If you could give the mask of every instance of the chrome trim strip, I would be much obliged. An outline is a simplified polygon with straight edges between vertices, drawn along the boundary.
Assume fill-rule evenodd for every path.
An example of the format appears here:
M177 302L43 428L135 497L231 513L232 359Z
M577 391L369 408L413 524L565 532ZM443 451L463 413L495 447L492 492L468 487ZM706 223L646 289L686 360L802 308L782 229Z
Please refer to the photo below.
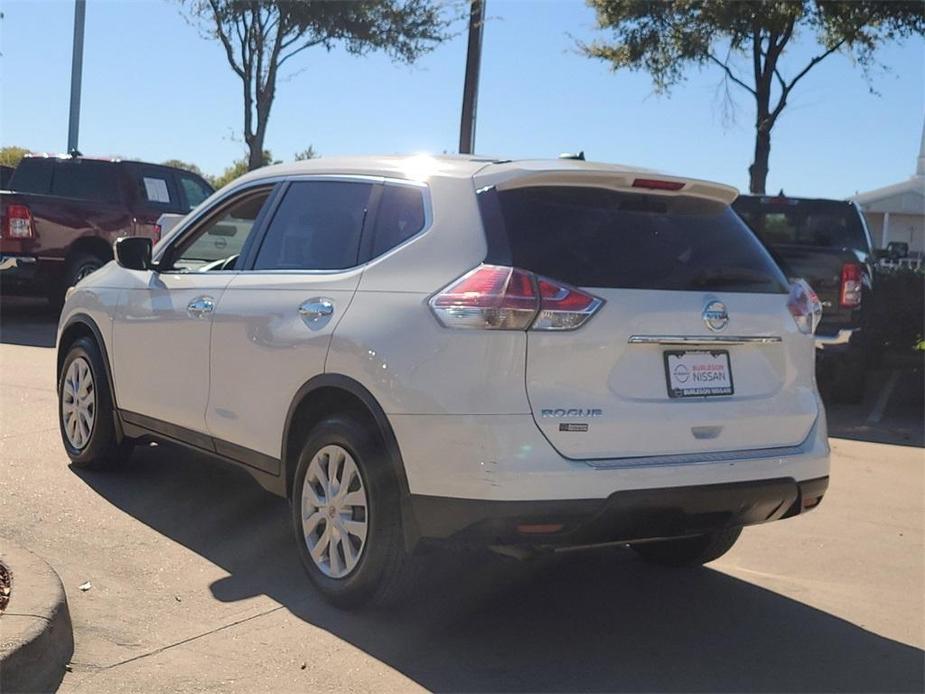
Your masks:
M818 418L801 444L793 446L775 447L729 451L691 453L604 459L588 459L581 461L596 469L613 469L660 466L670 466L700 464L711 464L735 461L747 462L751 460L788 457L805 454L811 450L816 437Z
M769 344L782 342L782 338L778 336L714 336L678 335L634 335L628 338L628 344L658 344L663 345L718 344L726 345L745 344Z

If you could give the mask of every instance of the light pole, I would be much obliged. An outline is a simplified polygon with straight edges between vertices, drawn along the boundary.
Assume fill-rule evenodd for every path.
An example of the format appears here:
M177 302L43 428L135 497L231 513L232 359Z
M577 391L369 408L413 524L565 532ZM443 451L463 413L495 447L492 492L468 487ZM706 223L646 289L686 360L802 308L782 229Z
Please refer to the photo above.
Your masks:
M73 43L69 117L67 151L72 155L78 151L78 141L81 91L82 70L84 35L86 0L75 0L74 32Z
M467 56L460 129L459 152L463 154L472 154L474 150L478 88L481 58L481 52L486 0L472 0L470 10Z

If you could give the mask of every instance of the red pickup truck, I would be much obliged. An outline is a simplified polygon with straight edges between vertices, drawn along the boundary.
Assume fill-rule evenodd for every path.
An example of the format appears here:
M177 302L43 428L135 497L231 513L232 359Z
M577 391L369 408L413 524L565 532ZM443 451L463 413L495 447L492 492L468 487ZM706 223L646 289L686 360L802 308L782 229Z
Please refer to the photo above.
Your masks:
M142 162L76 157L32 156L23 158L10 178L7 190L0 192L0 293L45 295L53 305L60 305L68 288L113 258L112 245L116 239L125 236L146 236L159 241L158 217L164 213L186 213L214 191L202 177L185 170Z

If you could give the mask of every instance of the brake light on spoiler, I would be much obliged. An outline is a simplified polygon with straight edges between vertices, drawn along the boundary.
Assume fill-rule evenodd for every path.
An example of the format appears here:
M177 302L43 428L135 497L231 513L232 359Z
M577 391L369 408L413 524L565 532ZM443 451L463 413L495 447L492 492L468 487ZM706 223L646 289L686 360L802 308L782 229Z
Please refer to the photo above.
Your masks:
M429 304L438 321L447 328L518 330L573 330L584 324L603 304L603 300L569 285L518 268L483 264L464 275L431 298Z

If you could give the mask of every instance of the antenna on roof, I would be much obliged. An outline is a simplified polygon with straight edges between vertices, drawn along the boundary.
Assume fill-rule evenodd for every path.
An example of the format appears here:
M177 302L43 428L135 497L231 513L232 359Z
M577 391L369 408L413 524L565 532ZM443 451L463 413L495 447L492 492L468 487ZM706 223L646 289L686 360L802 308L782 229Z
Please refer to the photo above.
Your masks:
M576 160L585 161L585 155L583 150L576 153L578 154L565 152L559 154L558 158L565 160Z

